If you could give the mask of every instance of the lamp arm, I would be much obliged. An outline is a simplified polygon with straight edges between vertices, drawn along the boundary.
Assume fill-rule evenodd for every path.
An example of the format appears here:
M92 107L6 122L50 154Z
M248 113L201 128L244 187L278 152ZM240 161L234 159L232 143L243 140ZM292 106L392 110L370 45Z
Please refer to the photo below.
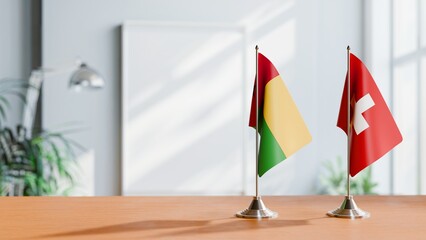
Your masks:
M37 111L37 104L39 100L40 92L43 81L46 77L50 77L59 74L64 73L71 70L77 66L79 66L83 63L80 59L76 59L75 63L73 65L69 64L56 68L40 67L32 71L29 79L29 83L31 87L27 89L26 98L26 103L24 106L22 118L22 124L27 130L27 137L31 137L34 125L34 121Z
M31 87L27 89L26 98L26 100L23 111L22 125L27 129L26 134L27 132L27 137L31 137L34 124L34 120L37 110L37 105L39 98L41 86L43 79L42 73L36 70L33 70L29 79L29 83Z
M68 64L53 68L49 67L45 67L43 66L36 69L32 71L32 74L37 72L44 78L60 74L65 73L78 67L83 63L78 57L73 64Z

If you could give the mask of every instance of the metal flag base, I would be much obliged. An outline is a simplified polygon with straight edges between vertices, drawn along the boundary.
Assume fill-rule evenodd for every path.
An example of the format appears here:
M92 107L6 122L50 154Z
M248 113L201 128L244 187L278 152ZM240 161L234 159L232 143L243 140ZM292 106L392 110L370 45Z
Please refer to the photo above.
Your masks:
M345 198L340 208L338 208L332 211L327 212L327 215L331 217L348 218L354 219L357 218L367 218L371 215L369 213L364 211L359 208L358 207L355 202L352 195L348 196L345 196Z
M263 202L260 197L253 197L253 199L249 207L246 209L237 213L236 216L242 218L255 218L259 219L264 218L274 218L278 216L278 214L268 209Z

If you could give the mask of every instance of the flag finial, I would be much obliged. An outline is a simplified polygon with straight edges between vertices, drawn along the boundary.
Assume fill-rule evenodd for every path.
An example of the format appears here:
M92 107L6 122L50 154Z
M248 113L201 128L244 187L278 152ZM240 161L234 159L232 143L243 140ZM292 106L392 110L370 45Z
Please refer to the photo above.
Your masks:
M350 46L348 44L347 49L348 51L351 50Z
M255 47L255 50L258 50L259 48L257 44Z

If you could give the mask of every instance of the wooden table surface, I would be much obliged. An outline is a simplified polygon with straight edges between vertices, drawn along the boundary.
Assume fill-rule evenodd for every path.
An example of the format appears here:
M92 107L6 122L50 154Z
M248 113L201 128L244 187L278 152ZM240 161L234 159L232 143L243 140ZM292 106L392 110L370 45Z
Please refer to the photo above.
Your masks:
M358 240L371 239L426 239L426 196L355 196L358 206L371 213L371 218L356 220L330 218L325 215L326 211L336 208L344 198L340 196L291 196L263 197L265 204L271 209L279 213L279 218L268 220L251 220L235 218L234 213L247 207L252 197L234 197L68 197L0 197L0 239L218 239L222 240L233 239L350 239Z

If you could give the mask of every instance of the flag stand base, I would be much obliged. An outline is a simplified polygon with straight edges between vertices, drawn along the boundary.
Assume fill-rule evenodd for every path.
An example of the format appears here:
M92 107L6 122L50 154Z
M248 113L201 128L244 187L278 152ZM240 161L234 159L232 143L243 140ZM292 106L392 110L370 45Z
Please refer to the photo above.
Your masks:
M268 209L263 202L260 197L254 197L249 207L246 209L237 213L235 217L246 218L254 218L258 219L267 218L274 218L278 216L278 214Z
M352 195L348 196L345 196L345 198L341 206L338 208L332 211L327 212L327 215L331 217L346 218L354 219L359 218L366 218L371 217L369 213L364 211L359 208L358 207L355 202Z

